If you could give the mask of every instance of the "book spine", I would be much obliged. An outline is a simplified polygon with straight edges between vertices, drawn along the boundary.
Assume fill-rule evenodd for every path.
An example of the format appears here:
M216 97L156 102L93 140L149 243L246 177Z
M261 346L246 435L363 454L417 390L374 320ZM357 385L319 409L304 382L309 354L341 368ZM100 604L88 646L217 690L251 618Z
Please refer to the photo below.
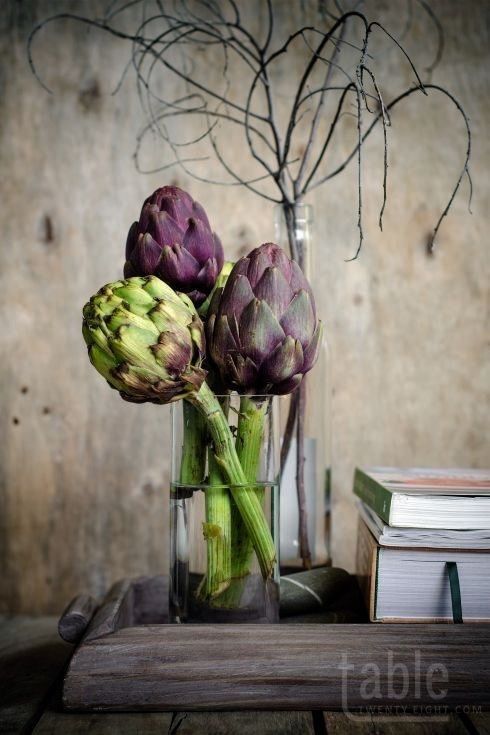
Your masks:
M358 526L357 548L356 561L356 573L360 587L371 622L375 622L376 618L376 608L378 561L378 556L379 546L363 519L359 517Z
M385 523L390 524L390 513L391 509L392 493L381 485L360 469L356 469L354 480L354 493L379 516Z

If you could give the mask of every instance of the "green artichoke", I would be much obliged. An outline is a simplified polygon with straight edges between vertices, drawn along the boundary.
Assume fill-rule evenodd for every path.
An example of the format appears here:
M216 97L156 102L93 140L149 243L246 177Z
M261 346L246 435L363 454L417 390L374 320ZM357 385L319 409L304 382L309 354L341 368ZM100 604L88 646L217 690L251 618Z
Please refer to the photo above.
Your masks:
M105 285L83 308L83 332L92 364L111 386L117 390L125 400L136 402L150 402L163 404L184 398L190 394L199 390L206 376L206 371L201 368L205 350L203 325L191 300L185 294L178 294L156 276L130 278Z

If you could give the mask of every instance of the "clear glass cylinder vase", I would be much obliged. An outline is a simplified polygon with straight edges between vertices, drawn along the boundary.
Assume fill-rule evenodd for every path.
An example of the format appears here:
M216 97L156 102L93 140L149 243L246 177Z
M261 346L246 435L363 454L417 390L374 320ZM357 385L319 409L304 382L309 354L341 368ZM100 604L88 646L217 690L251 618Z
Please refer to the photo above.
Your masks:
M223 470L216 460L213 443L206 423L195 408L185 401L172 404L171 414L172 430L171 486L170 491L170 618L172 622L277 622L279 618L279 569L278 565L279 497L279 420L275 397L230 395L217 396L232 438L238 460L249 483L230 487ZM254 509L253 533L243 511L243 500Z
M281 482L280 558L281 571L292 571L300 567L307 568L329 564L331 453L331 389L329 352L325 332L316 365L304 378L299 390L281 400L280 418L281 446L280 476ZM317 311L323 287L315 263L313 224L313 209L310 205L298 204L288 206L278 205L275 209L275 240L298 262L310 283L317 302Z

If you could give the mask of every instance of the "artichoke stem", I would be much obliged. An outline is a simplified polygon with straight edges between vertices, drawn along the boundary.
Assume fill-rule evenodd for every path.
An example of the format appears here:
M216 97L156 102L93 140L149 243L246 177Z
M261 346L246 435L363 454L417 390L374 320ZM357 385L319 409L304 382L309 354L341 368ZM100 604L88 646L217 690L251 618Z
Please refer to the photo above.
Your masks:
M203 383L199 391L191 394L186 399L199 409L206 419L209 431L213 440L215 456L218 463L228 480L233 499L237 506L251 539L264 579L271 576L276 559L274 543L260 502L253 487L249 483L238 458L232 434L226 418L216 397L207 384Z
M206 452L206 438L205 423L201 414L190 404L184 401L183 410L183 419L184 423L183 432L183 444L180 471L180 482L184 485L200 485L204 480Z
M205 505L206 521L203 525L203 534L206 540L207 560L206 576L203 584L199 591L199 596L207 599L214 598L225 590L230 585L231 571L231 516L230 497L228 488L224 487L223 477L212 448L208 449L209 480L205 495Z
M267 407L267 401L257 402L246 396L242 396L240 402L240 409L237 429L236 448L238 457L248 481L252 483L256 481L260 466L261 451L264 436L265 418ZM241 516L235 503L232 502L232 527L233 531L232 544L232 577L243 577L249 573L253 548L252 541ZM254 491L262 508L263 507L264 487L256 487Z

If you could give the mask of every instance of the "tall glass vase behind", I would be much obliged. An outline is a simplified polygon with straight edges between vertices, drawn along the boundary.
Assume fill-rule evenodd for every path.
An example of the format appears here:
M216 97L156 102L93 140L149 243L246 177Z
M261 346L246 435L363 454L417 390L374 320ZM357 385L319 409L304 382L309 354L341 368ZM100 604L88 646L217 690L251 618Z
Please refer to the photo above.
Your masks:
M172 404L172 449L170 507L170 618L173 622L277 622L279 615L278 534L279 516L278 468L279 464L279 422L276 409L276 399L269 396L241 396L231 394L218 397L236 442L237 454L250 484L233 488L228 485L214 456L213 447L205 426L196 410L184 401ZM259 501L256 507L265 519L265 524L276 546L272 572L264 577L255 552L255 547L236 503L237 493L253 494Z
M314 368L304 379L300 390L281 399L280 419L281 431L281 508L280 531L280 559L281 571L291 571L299 567L308 568L329 563L331 451L331 397L330 364L327 342L324 337L317 363ZM299 204L287 210L280 204L275 209L276 241L297 260L311 284L318 303L321 299L322 289L316 278L313 226L313 209L307 205Z

